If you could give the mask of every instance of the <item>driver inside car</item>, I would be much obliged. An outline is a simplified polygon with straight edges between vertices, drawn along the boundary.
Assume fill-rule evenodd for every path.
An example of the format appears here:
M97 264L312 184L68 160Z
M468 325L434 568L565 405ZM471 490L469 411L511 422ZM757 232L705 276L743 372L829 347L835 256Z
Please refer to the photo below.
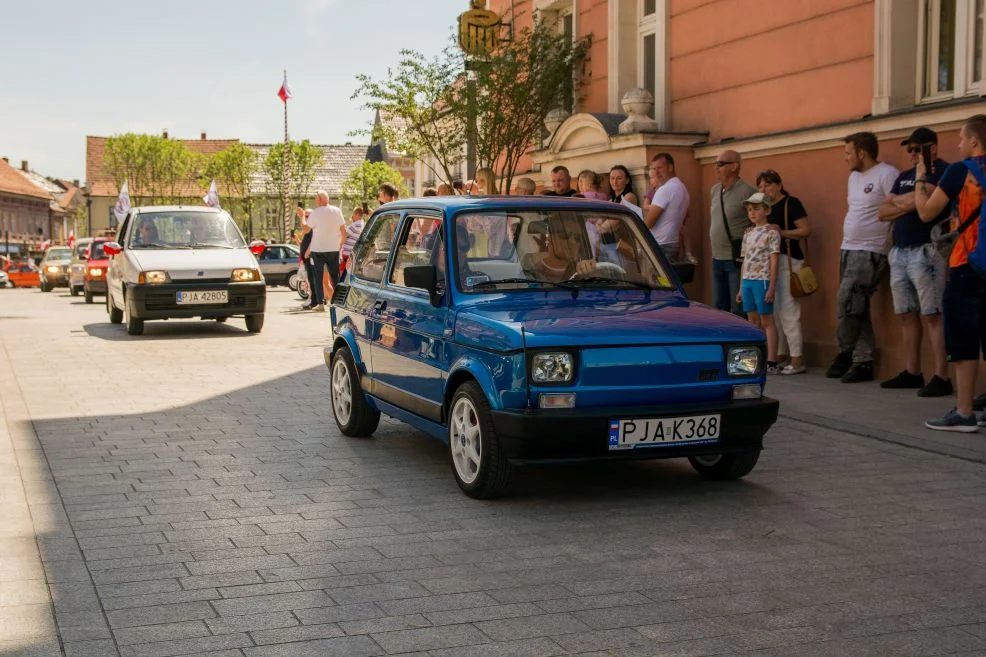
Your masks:
M558 216L547 219L547 251L542 258L534 259L529 268L539 280L555 283L566 281L574 276L590 274L596 267L596 260L592 258L584 247L586 243L580 222L567 222Z

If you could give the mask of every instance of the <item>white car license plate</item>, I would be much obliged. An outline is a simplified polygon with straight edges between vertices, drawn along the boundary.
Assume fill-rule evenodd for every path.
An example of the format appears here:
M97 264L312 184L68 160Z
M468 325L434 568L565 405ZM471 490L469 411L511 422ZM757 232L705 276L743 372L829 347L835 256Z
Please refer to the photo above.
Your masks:
M228 290L199 290L197 291L180 291L176 292L176 304L181 305L212 304L224 304L228 303Z
M614 420L610 421L609 450L626 450L641 447L659 447L673 444L714 442L718 440L721 429L721 415L695 416L667 418L643 418L627 420Z

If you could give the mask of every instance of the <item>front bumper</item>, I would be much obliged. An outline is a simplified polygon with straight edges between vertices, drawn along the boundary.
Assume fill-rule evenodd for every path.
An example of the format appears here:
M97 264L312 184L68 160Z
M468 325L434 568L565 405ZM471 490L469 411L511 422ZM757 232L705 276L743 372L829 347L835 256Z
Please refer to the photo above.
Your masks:
M176 318L210 318L260 314L265 313L266 297L266 284L262 281L243 283L227 282L201 282L175 283L159 285L127 285L126 290L128 303L132 303L132 313L136 318L145 320ZM176 296L179 291L201 291L228 290L228 303L221 304L183 305L179 306L176 301Z
M57 287L68 287L69 283L68 274L64 272L54 273L43 271L40 276L47 286L54 288Z
M511 462L521 464L527 462L563 462L611 459L653 459L718 454L762 449L763 435L777 420L779 404L777 400L765 397L758 400L689 405L548 410L495 410L491 412L496 432ZM640 418L670 418L718 413L722 417L719 440L709 443L674 443L628 450L609 450L610 421Z
M88 292L92 294L105 295L107 290L107 283L105 279L93 279L84 281L84 289Z

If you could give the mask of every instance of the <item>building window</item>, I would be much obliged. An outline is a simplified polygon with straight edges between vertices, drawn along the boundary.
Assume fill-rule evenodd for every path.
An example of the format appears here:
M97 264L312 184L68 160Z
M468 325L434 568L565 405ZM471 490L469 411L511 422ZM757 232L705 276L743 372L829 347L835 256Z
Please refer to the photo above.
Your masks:
M656 100L657 66L657 52L656 31L657 27L656 12L656 0L640 0L640 18L638 26L638 42L639 46L638 63L638 86L647 90ZM655 117L656 103L650 113L651 118Z
M570 41L574 41L576 34L576 30L573 0L535 0L535 9L541 12L543 19L554 25L559 34L564 34ZM570 112L576 112L576 95L575 70L573 76L563 91L562 108Z
M925 0L922 16L923 25L921 42L924 64L924 75L921 84L923 99L932 101L960 97L979 93L983 76L983 51L984 7L986 0Z
M652 15L656 13L656 0L643 0L643 15L648 16Z

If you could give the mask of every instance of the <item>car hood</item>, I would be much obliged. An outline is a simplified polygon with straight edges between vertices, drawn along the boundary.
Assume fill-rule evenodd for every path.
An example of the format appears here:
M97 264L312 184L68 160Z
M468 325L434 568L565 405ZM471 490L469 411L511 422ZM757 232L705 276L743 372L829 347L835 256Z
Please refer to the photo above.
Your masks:
M172 280L228 279L234 268L258 268L258 263L255 257L247 248L233 249L205 248L201 249L131 249L129 252L137 267L142 271L167 271Z
M510 297L468 306L456 315L455 333L457 341L488 349L507 351L524 348L561 347L690 344L736 342L762 342L765 338L760 330L737 316L691 301L672 293L654 293L649 300L642 294L622 292L620 298L592 293L581 293L577 299L534 299L520 303Z

